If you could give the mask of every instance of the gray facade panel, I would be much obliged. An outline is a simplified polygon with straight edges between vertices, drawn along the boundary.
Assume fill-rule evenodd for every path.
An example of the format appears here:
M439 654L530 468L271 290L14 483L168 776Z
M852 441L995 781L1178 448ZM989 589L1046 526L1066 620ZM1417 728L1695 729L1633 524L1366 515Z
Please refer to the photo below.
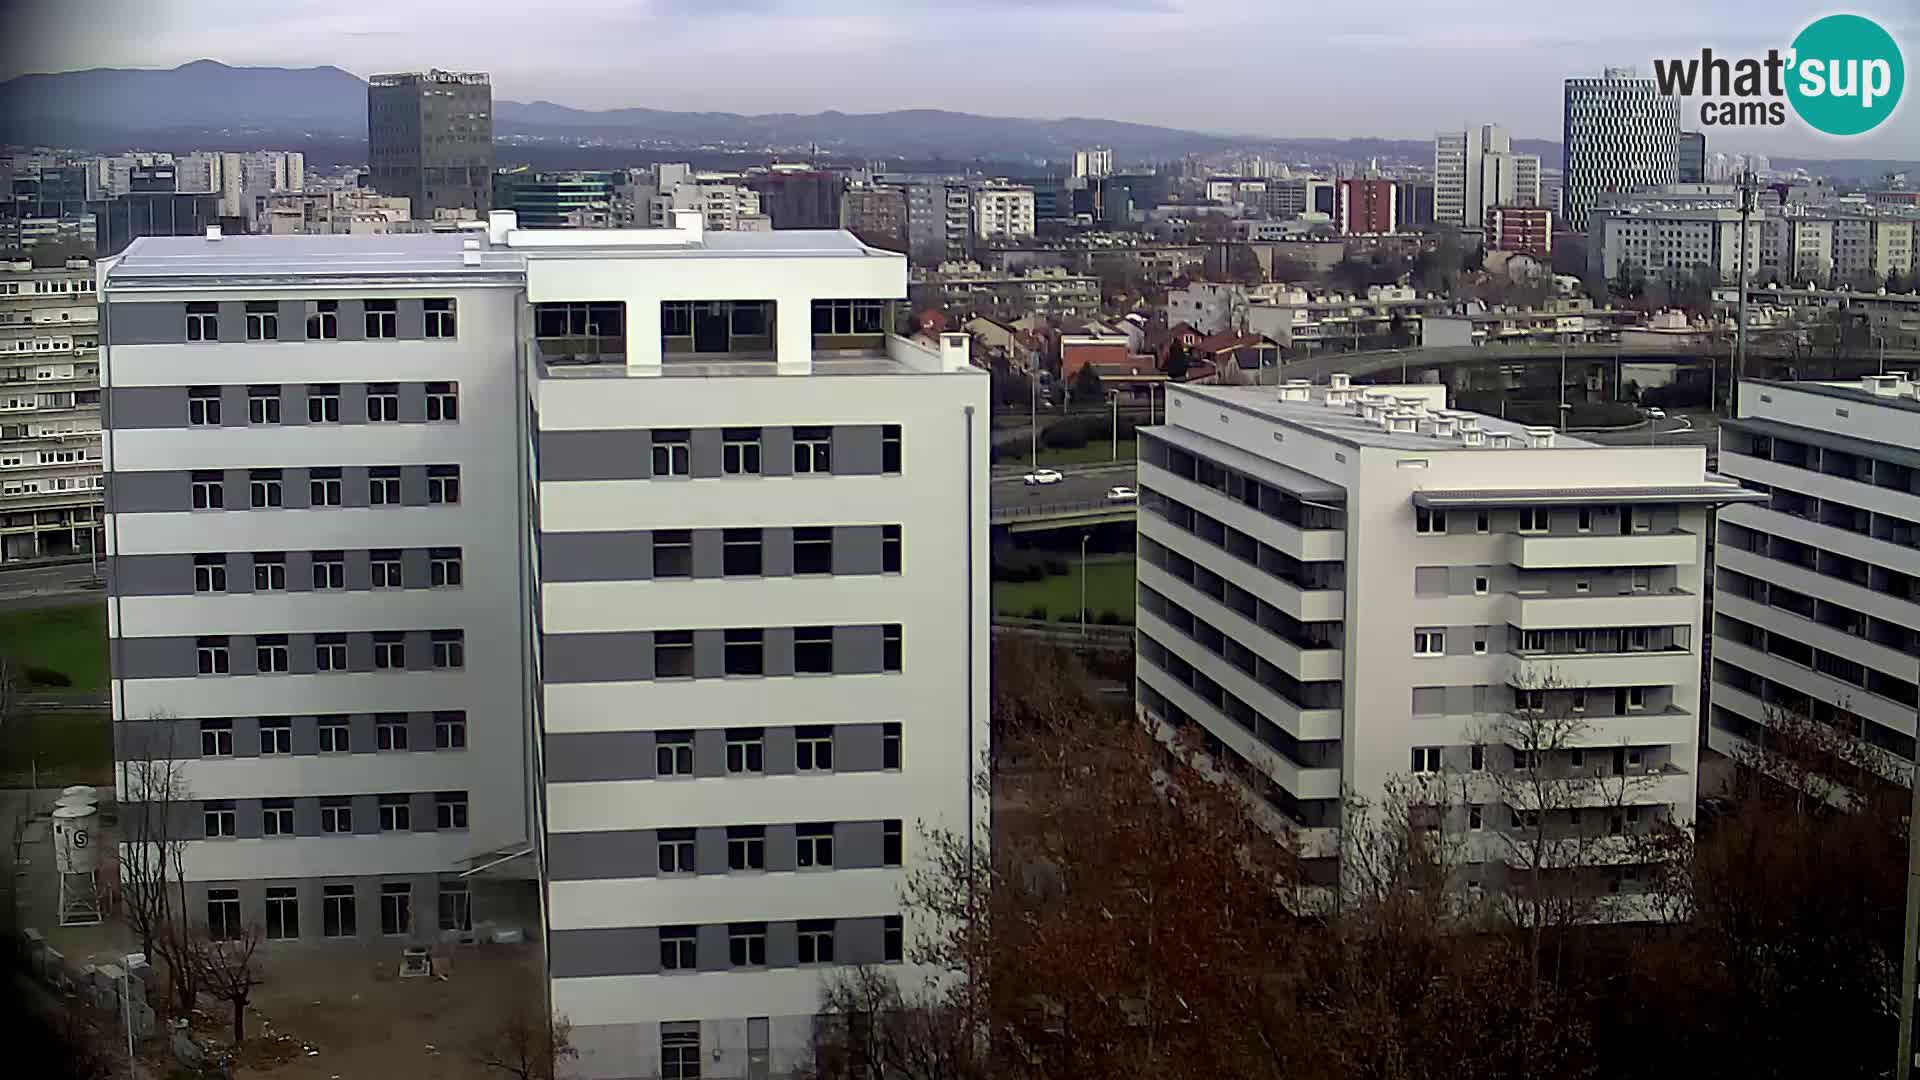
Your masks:
M550 833L547 838L547 868L552 880L607 880L651 876L656 858L654 834L651 830L624 830L606 832Z
M342 506L348 508L365 508L370 506L369 468L364 466L348 466L342 468Z
M794 629L790 627L771 627L764 630L763 637L763 661L766 676L790 676L794 674Z
M338 301L338 339L342 341L359 341L364 339L365 329L365 310L364 301L359 299L343 299Z
M227 385L220 388L222 426L235 427L248 426L248 395L246 385Z
M857 869L883 867L883 823L879 821L837 822L834 831L834 866L843 869Z
M835 771L880 771L882 767L882 724L848 724L835 726L834 734Z
M379 795L352 795L351 811L355 834L376 834L380 832L379 821ZM377 907L373 912L377 917Z
M654 776L654 732L604 732L552 733L545 737L546 780L550 783L610 781L650 779Z
M723 531L719 529L696 529L690 531L692 567L692 576L696 578L718 578L723 576Z
M793 529L789 527L767 527L762 530L763 575L770 577L792 576L793 572Z
M425 384L417 382L405 382L398 385L399 409L399 422L425 423L426 419L426 397Z
M199 758L201 754L198 719L139 719L120 721L113 724L114 753L116 761L125 761Z
M798 964L797 926L794 922L775 922L767 924L767 958L768 966L774 968L792 967Z
M373 638L370 632L354 632L346 635L346 640L348 655L348 668L350 672L370 672L374 670L373 657Z
M190 472L184 471L116 471L111 475L106 498L107 509L114 513L160 513L185 511L191 508Z
M536 446L540 480L545 481L572 481L642 479L651 476L651 433L645 430L615 430L611 431L546 431L538 434Z
M833 529L833 574L840 575L877 574L883 572L882 526L838 526Z
M651 548L649 532L543 533L541 539L541 580L554 582L644 580L651 578Z
M116 302L109 305L102 327L102 344L114 345L185 343L185 304L180 302L146 303Z
M644 974L658 972L659 950L658 929L653 927L555 930L548 934L548 968L551 979Z
M792 871L796 869L797 853L796 827L792 824L771 824L766 827L765 849L766 867L768 871Z
M728 871L726 830L724 826L698 828L695 834L696 856L696 866L701 874L723 874Z
M349 744L355 752L369 752L377 746L376 725L374 714L350 714L349 721Z
M792 476L793 437L791 427L768 427L762 429L762 474L768 476Z
M306 384L297 382L282 386L282 424L290 426L305 426L308 421Z
M882 429L876 425L842 425L832 429L832 472L837 475L876 475L882 472Z
M321 836L320 825L319 802L318 797L296 797L294 802L295 833L299 836ZM301 729L296 725L296 736Z
M399 340L425 340L424 309L424 301L419 298L402 298L397 301L397 328ZM404 411L405 391L403 386L403 407L402 420L407 419ZM424 404L421 411L424 418Z
M689 462L689 473L692 478L717 478L722 476L723 429L718 428L698 428L690 431Z
M400 468L400 483L403 506L413 507L429 505L427 482L427 465L405 465Z
M835 962L839 964L876 964L884 961L884 924L882 918L840 918L835 924Z
M653 644L651 631L642 632L544 635L542 654L542 668L546 682L575 683L644 680L653 678Z
M112 595L123 596L187 595L195 591L195 556L186 554L164 554L160 555L119 555L109 558L107 570Z
M409 745L412 749L425 751L435 747L435 722L432 712L415 712L408 715L407 722Z
M263 836L262 811L261 799L238 799L233 801L235 807L236 837L242 839L257 839Z
M703 778L726 776L726 742L724 729L703 729L694 731L694 748L695 776Z
M312 590L312 562L311 553L306 551L288 551L285 555L288 591L299 591L304 592Z
M796 733L794 728L789 726L765 728L763 758L766 775L789 775L795 772L795 751Z
M404 631L404 643L406 670L411 671L433 670L431 634L428 630Z
M218 304L218 340L223 343L237 343L246 341L245 328L245 302L225 301Z
M107 427L118 430L185 428L188 424L188 394L185 386L162 387L110 387L102 391Z
M412 831L420 832L429 831L437 831L436 806L436 796L429 792L415 792L410 795L410 824Z
M293 716L291 739L292 753L296 755L317 755L320 751L317 719L312 716ZM312 651L310 646L304 650L307 655L309 668L311 669ZM296 650L295 661L297 667L299 660L299 654ZM301 635L309 639L311 635Z
M365 549L350 550L343 551L344 570L343 577L345 588L349 590L370 590L372 586L370 552Z
M301 300L283 300L278 303L279 331L279 341L305 341L306 302Z
M697 958L697 969L706 972L726 970L730 966L728 928L725 924L708 924L698 927L696 940Z
M719 678L724 676L724 631L716 629L702 629L693 632L695 678Z
M249 552L233 553L228 560L228 591L232 593L249 593L253 591L255 570L254 553Z
M883 639L881 626L867 625L863 626L838 626L833 628L833 670L835 674L854 674L877 673L883 671Z
M239 757L258 757L260 752L259 718L254 716L233 717L232 725L235 755Z
M364 424L368 422L366 385L361 383L348 383L340 385L340 423L345 424Z
M142 638L123 638L116 640L115 676L126 679L171 678L193 676L197 671L195 639L190 637ZM235 646L229 652L237 651L237 644L246 639L229 639Z
M315 634L289 634L288 638L289 658L289 673L297 675L315 674L317 670L315 651ZM296 721L296 732L299 725Z

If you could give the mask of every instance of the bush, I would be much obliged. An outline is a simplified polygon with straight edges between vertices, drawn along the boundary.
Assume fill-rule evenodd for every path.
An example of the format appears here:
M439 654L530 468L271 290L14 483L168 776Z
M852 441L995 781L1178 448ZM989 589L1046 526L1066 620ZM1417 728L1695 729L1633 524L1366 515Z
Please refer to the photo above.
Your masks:
M1047 608L1043 605L1036 605L1029 610L1026 616L1030 621L1043 622L1047 621L1048 615Z
M1068 422L1048 428L1042 435L1042 441L1048 447L1054 449L1077 449L1085 447L1090 440L1080 424Z
M37 666L28 668L26 673L29 683L36 686L59 687L68 687L72 685L72 679L66 674L57 670Z
M1077 613L1067 612L1063 612L1054 618L1056 622L1073 624L1077 624L1081 621L1080 617Z
M1096 621L1101 625L1110 626L1126 625L1125 621L1119 613L1109 610L1101 613Z
M1065 574L1068 566L1063 558L1046 553L1016 549L1005 549L994 554L990 575L992 580L1010 583L1020 583L1038 581L1050 576Z
M1646 406L1665 409L1704 408L1708 406L1709 386L1697 383L1676 383L1670 385L1645 389L1641 395L1641 403Z

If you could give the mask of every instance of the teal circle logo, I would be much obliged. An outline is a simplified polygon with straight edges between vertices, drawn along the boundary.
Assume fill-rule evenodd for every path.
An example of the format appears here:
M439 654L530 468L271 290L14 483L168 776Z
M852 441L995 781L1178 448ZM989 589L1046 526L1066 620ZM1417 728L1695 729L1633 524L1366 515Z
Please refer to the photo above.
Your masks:
M1787 86L1788 96L1799 117L1815 130L1834 136L1854 136L1870 131L1892 115L1904 89L1904 65L1901 51L1892 36L1875 21L1851 14L1825 16L1805 27L1793 41L1793 58Z

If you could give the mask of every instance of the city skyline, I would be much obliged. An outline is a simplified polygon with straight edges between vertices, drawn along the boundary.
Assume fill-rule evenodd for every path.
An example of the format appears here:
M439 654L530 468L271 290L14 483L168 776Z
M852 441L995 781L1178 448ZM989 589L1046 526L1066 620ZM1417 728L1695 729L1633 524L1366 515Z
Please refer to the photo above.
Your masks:
M474 9L433 0L396 10L357 0L269 12L231 0L161 0L137 7L120 0L89 0L61 5L35 0L0 63L0 76L105 66L168 67L206 57L244 66L336 66L359 74L428 68L489 71L500 100L548 100L584 109L637 107L746 113L876 112L925 107L1006 116L1088 116L1256 138L1369 137L1428 140L1438 131L1497 121L1521 138L1559 139L1562 79L1598 75L1602 66L1635 66L1650 75L1654 57L1687 55L1705 45L1739 56L1785 45L1809 15L1781 0L1742 5L1716 0L1679 10L1647 0L1626 0L1599 26L1514 3L1387 4L1372 25L1356 26L1346 13L1278 12L1241 0L1052 0L1037 7L990 0L984 9L1023 30L1019 47L932 47L929 42L956 39L953 12L922 0L882 8L847 5L825 16L787 0L659 0L636 7L603 0L555 0L541 21L502 33L471 21ZM1920 113L1907 106L1866 137L1832 140L1798 125L1727 132L1707 127L1710 150L1828 158L1900 158L1920 143ZM1220 41L1258 41L1271 33L1270 64L1253 68L1263 95L1221 75ZM1852 9L1881 21L1898 39L1913 40L1920 26L1911 7L1873 0ZM1354 54L1375 59L1392 80L1353 81ZM713 36L702 15L728 18L727 34ZM1699 127L1697 102L1682 107L1682 127ZM720 63L735 74L721 87L709 77Z

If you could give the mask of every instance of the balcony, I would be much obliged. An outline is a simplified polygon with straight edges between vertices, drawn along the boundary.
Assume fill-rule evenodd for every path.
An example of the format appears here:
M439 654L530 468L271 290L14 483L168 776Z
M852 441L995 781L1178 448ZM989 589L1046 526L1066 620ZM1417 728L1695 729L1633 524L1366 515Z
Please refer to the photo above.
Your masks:
M1700 536L1690 532L1677 530L1665 533L1550 535L1518 534L1508 537L1508 562L1523 569L1563 569L1610 566L1682 566L1694 564L1702 558Z
M1695 593L1675 590L1670 592L1649 591L1610 595L1558 596L1516 594L1508 601L1506 613L1509 623L1523 630L1599 629L1607 627L1690 626L1700 617L1701 597Z
M1516 686L1553 685L1569 687L1684 686L1697 683L1700 677L1700 659L1697 653L1682 649L1604 654L1588 653L1526 654L1515 656L1511 679Z

